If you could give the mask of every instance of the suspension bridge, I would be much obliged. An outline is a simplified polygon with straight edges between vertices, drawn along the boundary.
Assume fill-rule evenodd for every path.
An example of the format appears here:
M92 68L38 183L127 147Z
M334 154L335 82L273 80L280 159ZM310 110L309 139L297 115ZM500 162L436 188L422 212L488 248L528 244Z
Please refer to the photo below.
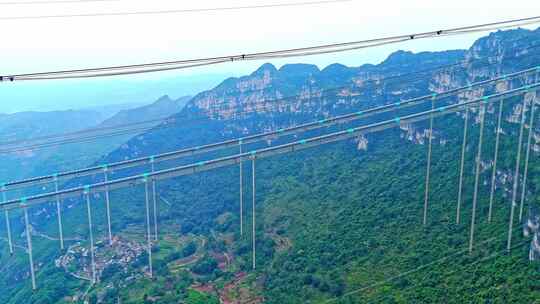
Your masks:
M527 139L522 186L519 190L519 178L514 178L513 182L508 225L507 250L511 250L515 217L522 221L527 185L527 172L535 120L534 116L538 99L540 67L534 67L443 92L430 94L412 99L390 102L384 105L277 130L195 147L124 161L6 183L1 185L4 202L0 204L6 219L6 229L10 253L14 251L10 225L10 211L18 209L23 210L29 266L33 289L37 288L33 256L32 237L28 211L30 207L46 203L56 203L59 241L61 249L65 246L62 219L62 201L67 199L82 198L86 205L92 282L96 283L95 246L93 220L93 195L103 192L106 202L108 239L111 244L114 232L111 226L110 191L140 185L144 187L146 231L149 276L152 277L152 246L158 235L158 221L156 185L159 181L229 166L239 166L239 194L240 234L244 234L243 223L245 203L243 175L244 163L251 162L251 204L252 268L256 270L256 216L255 212L256 198L256 161L280 154L289 153L382 131L428 120L429 126L426 159L425 190L423 201L422 223L426 225L429 214L431 163L433 144L433 131L437 118L459 112L464 116L463 137L459 181L459 190L456 202L456 222L460 224L463 201L463 181L469 117L474 108L479 116L479 135L476 159L469 246L469 252L474 251L476 214L477 209L480 165L483 158L482 149L486 108L498 103L496 143L490 196L489 217L491 222L495 184L496 161L498 157L503 104L507 100L519 96L521 104L520 125L516 157L515 176L520 177L521 158L525 126L528 122L529 133ZM388 119L383 119L343 130L258 149L245 149L246 144L297 134L311 130L323 129L335 125L354 122L361 119L385 113L390 115L406 108L412 109L413 113ZM156 170L155 163L234 147L238 147L238 153L224 157L212 158L184 165ZM53 184L55 191L10 200L6 199L6 192L44 184ZM483 92L501 82L507 84L518 83L516 87L474 99L460 100L464 93L479 90ZM101 175L104 181L60 190L60 182L79 177ZM150 166L150 172L109 180L110 172L121 169ZM424 110L417 107L427 103L432 104L430 109Z
M520 71L469 84L461 87L405 100L387 100L383 105L276 130L178 150L159 154L0 184L3 201L0 208L4 213L9 252L13 255L19 246L14 244L11 227L12 213L18 210L22 211L25 230L26 246L23 251L27 255L32 288L37 290L36 274L29 209L35 206L52 203L56 206L59 247L65 249L63 202L69 199L81 199L85 206L88 229L88 247L90 255L91 282L96 283L98 279L95 257L96 246L94 222L95 195L104 193L106 214L107 236L111 247L114 233L111 222L111 191L138 186L144 187L145 245L148 256L148 276L153 277L152 248L159 235L159 216L157 208L157 182L237 165L239 171L238 194L238 207L240 235L244 235L245 186L244 177L245 163L250 163L251 186L251 268L256 270L256 211L257 161L277 155L291 153L323 145L352 139L389 129L400 128L416 123L428 122L425 167L424 196L418 199L424 210L419 216L419 223L427 226L430 207L432 166L433 134L436 127L436 118L457 114L463 117L463 133L456 204L455 222L459 225L463 222L465 166L471 116L477 112L479 134L475 158L474 179L468 247L463 251L472 253L476 245L475 237L482 159L490 159L493 163L490 181L488 220L491 224L496 194L496 176L498 168L502 114L505 103L516 102L520 104L519 130L517 138L515 165L512 169L513 175L506 240L506 252L510 251L517 246L513 242L513 231L523 219L528 187L528 170L535 123L536 108L539 103L540 77L540 66L534 66ZM540 16L501 22L359 41L276 51L125 66L8 75L0 76L1 82L99 77L175 70L237 61L286 58L342 52L420 39L440 37L515 27L539 22ZM486 156L482 154L484 139L487 107L497 107L495 148L494 155ZM235 153L226 156L212 157L182 165L156 169L156 165L191 156L203 156L208 153L238 148ZM324 134L255 149L247 145L290 136L294 136L314 130ZM7 193L17 193L38 185L52 185L54 190L29 196L8 199ZM72 186L68 183L76 178L97 176L103 181L79 186ZM149 171L118 178L112 176L114 171L136 168ZM367 117L374 120L342 130L323 133L331 127L363 122ZM470 92L480 92L483 96L476 98L465 97ZM413 111L404 115L397 114L406 109ZM503 82L508 89L496 89ZM523 172L520 167L524 161Z

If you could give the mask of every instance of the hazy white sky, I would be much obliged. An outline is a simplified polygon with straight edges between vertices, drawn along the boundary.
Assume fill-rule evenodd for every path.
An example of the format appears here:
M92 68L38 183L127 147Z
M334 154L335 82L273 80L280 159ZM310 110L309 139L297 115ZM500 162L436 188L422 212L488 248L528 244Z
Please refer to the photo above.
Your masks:
M349 2L295 7L272 8L161 15L100 17L80 17L57 19L1 20L6 17L89 13L201 8L299 2L306 0L184 0L180 1L164 0L118 0L84 3L56 4L0 5L1 46L0 51L0 74L10 74L51 70L129 64L225 55L348 41L467 25L540 15L540 0L517 0L513 1L481 0L424 1L420 0L395 1L385 0L368 1L354 0ZM367 62L376 63L384 59L390 52L400 49L416 51L467 48L480 34L406 43L388 47L306 58L289 59L288 62L303 62L316 63L321 67L334 62L357 66ZM263 62L231 64L149 76L153 78L179 76L188 77L193 74L241 74L251 71ZM0 0L5 2L26 0ZM285 62L277 61L278 66Z

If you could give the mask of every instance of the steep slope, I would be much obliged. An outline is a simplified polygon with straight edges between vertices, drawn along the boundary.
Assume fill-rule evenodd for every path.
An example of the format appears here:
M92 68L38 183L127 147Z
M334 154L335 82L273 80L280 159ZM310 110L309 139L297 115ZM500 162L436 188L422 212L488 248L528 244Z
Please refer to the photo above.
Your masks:
M507 177L500 187L494 223L488 224L485 217L490 165L484 166L476 246L473 255L467 255L468 221L461 225L455 225L455 197L462 119L456 114L436 121L430 222L427 227L420 226L425 168L425 122L363 138L362 152L358 150L358 139L257 162L257 271L251 272L251 234L239 235L238 200L238 167L222 169L158 183L160 222L160 238L154 247L154 270L158 274L155 280L145 279L146 257L143 249L145 228L144 193L141 188L115 191L113 195L113 229L118 238L119 255L136 261L128 264L111 257L111 249L101 243L98 247L98 267L102 281L90 293L94 302L113 303L120 297L123 303L159 302L168 303L210 301L211 295L220 297L222 301L247 303L322 303L337 298L337 303L387 302L392 303L469 303L474 302L531 303L539 298L537 264L528 263L525 247L517 247L510 256L502 254L509 202L504 196L512 178L507 173L512 166L517 128L515 117L521 111L514 100L509 100L505 109L504 136L500 169ZM468 50L417 54L399 51L380 64L351 68L336 64L321 70L311 65L285 65L279 69L268 63L247 77L228 79L214 89L197 94L175 118L176 124L167 128L158 128L132 138L102 161L107 162L154 154L284 127L347 112L439 91L540 64L540 31L515 30L495 33L479 40ZM7 291L1 301L20 304L31 299L36 303L60 303L65 296L82 296L86 285L65 272L77 268L79 274L88 275L88 258L81 253L86 244L71 242L73 253L64 253L61 261L76 260L75 264L57 267L49 261L58 258L57 244L36 238L41 289L35 294L29 293L26 273L19 274L15 282L4 280L0 288ZM85 210L72 200L67 202L66 223L72 237L86 238ZM466 197L463 218L470 219L473 157L479 130L472 126L467 164ZM101 242L107 239L103 203L94 205L96 237ZM494 120L491 109L486 138L486 155L493 155ZM32 217L36 227L54 235L56 223L52 214L47 226L41 225L44 215ZM15 273L16 265L25 270L24 260L9 260L3 255L6 273ZM537 184L540 164L535 153L531 163L532 186ZM286 138L243 147L247 150L293 139ZM531 189L530 202L537 202L536 189ZM516 233L516 245L528 243ZM199 158L190 158L165 165L191 162ZM250 207L245 207L246 221L250 221ZM251 177L246 163L246 186ZM134 171L114 173L116 178ZM251 198L248 186L243 197ZM527 80L506 85L518 85Z

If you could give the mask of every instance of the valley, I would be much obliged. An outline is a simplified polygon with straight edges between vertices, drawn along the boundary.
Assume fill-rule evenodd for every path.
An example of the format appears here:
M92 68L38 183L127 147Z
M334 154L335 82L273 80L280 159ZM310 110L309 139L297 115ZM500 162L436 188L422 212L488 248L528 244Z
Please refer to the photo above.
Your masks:
M9 304L30 303L212 303L236 304L339 303L536 303L540 296L540 261L530 258L535 245L516 223L514 249L508 254L505 249L511 193L514 180L513 167L522 110L520 97L505 100L499 163L496 175L497 189L492 222L487 219L496 127L496 106L487 106L478 206L475 251L468 252L475 160L480 124L478 108L471 108L465 172L462 223L455 222L464 117L460 113L437 117L434 121L429 221L422 225L429 123L422 121L308 149L257 160L256 193L251 193L251 163L243 162L243 227L240 235L239 192L239 169L236 165L156 182L158 234L151 237L151 253L147 249L144 187L136 186L111 191L112 232L114 236L109 246L104 196L92 195L97 283L92 286L85 202L80 197L63 201L66 250L59 250L56 214L52 203L30 209L39 287L34 293L29 289L27 260L19 246L14 257L7 253L5 241L0 244L0 260L5 277L0 278L0 302ZM123 111L116 115L122 122L133 123L133 117L167 115L175 122L163 128L159 123L140 133L106 142L82 153L93 157L86 164L102 165L290 127L429 94L437 93L540 65L540 30L517 29L493 33L476 41L468 50L417 53L396 51L380 64L355 67L333 64L321 70L315 65L289 64L279 67L266 63L250 75L226 79L216 87L185 100L178 112L179 104L167 97L159 100L167 105ZM244 145L244 151L251 151L405 115L430 108L425 103L415 107L347 123ZM526 218L533 228L539 201L537 185L540 181L540 127L537 123L532 131ZM538 73L450 97L445 103L460 102L536 82ZM237 153L237 146L222 150L156 164L156 171ZM15 245L22 246L26 234L20 212L13 215ZM62 187L98 182L102 177L95 175L68 180ZM147 172L147 167L114 171L114 179ZM256 259L252 261L252 239L255 237ZM74 157L79 154L59 154L59 158ZM152 275L147 261L152 254ZM253 213L258 221L252 228ZM535 102L528 94L528 104Z

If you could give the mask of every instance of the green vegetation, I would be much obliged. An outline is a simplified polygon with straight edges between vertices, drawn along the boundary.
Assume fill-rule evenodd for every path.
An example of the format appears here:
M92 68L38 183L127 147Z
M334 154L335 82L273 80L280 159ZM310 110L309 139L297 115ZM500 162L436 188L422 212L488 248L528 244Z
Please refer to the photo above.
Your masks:
M186 304L219 304L219 300L216 297L205 294L191 289L189 290L188 291L188 295L185 301Z
M210 257L206 256L193 267L192 266L192 271L197 274L202 275L208 275L213 273L217 268L217 261L214 259Z

